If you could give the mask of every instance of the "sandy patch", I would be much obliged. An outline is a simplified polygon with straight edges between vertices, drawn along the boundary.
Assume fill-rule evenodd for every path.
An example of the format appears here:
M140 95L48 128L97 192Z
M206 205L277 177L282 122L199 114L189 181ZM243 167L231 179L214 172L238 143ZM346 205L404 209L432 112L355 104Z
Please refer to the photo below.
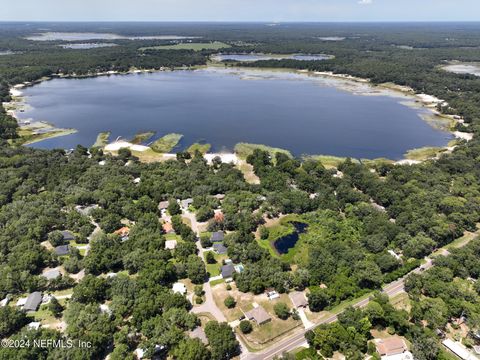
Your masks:
M137 151L142 152L150 149L148 146L138 145L125 141L117 141L112 143L105 146L105 150L110 151L117 151L121 149L122 148L127 148L133 151Z
M208 153L204 155L204 157L210 165L215 157L219 157L223 163L229 163L238 164L239 160L236 154L232 153Z
M453 133L455 137L460 139L468 141L472 140L474 135L473 133L469 133L456 131Z

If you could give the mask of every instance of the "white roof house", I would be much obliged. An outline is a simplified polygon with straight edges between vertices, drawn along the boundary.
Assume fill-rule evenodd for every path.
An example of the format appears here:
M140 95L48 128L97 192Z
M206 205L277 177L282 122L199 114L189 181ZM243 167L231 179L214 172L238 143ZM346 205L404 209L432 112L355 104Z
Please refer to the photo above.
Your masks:
M177 241L175 240L166 240L165 243L165 249L172 250L174 250L175 249L177 245Z
M479 358L468 350L464 345L459 342L456 342L450 339L445 339L442 343L443 345L459 357L464 360L479 360Z
M185 285L185 284L178 282L174 284L173 285L172 289L174 293L178 293L184 295L187 291Z
M27 300L27 298L25 297L23 298L19 298L16 304L17 308L18 307L24 306Z

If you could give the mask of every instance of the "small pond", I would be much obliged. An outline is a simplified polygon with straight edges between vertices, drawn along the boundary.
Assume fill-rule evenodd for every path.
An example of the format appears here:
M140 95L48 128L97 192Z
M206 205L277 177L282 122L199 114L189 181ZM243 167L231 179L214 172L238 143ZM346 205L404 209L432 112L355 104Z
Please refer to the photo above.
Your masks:
M278 239L274 241L273 245L276 250L279 254L287 254L290 249L294 247L297 242L299 238L300 234L305 233L308 227L308 225L304 223L298 222L291 222L294 228L293 232Z
M79 50L90 49L107 47L111 47L118 46L117 44L111 43L74 43L70 44L63 44L58 46L61 47L65 49L72 49Z

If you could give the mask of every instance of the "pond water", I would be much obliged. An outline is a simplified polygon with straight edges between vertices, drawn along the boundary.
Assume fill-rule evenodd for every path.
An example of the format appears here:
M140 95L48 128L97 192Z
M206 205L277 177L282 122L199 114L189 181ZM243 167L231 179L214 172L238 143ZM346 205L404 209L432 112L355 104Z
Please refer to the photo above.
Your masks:
M426 111L402 105L405 99L371 93L365 97L340 88L332 79L291 72L209 68L195 71L181 71L105 76L80 79L53 79L23 90L27 104L25 112L18 113L19 118L46 121L60 128L76 128L78 133L45 140L32 145L41 148L72 148L79 144L91 146L100 132L111 131L111 141L119 136L128 139L140 132L155 131L157 138L169 133L179 133L184 135L178 150L197 142L212 143L212 152L231 151L238 142L262 144L290 150L294 155L311 154L324 154L362 158L386 157L399 160L407 150L424 146L446 146L451 134L433 128L419 117Z
M290 249L293 248L299 239L300 234L305 233L308 227L308 225L304 223L298 222L291 222L295 230L290 234L284 236L276 240L273 245L279 254L287 254Z
M112 43L73 43L71 44L67 44L57 45L59 46L66 49L77 49L81 50L86 49L90 49L106 47L114 47L119 45Z
M197 37L191 37L172 35L143 36L127 36L110 33L79 32L45 32L36 34L26 37L26 39L36 41L73 41L96 40L115 40L119 39L136 40L174 40L191 39Z
M213 56L212 59L216 61L228 61L251 62L265 60L277 60L290 59L304 61L315 61L331 59L332 57L328 55L318 54L283 54L285 55L277 54L257 54L252 53L248 54L218 54Z
M476 76L480 76L480 63L454 63L456 64L451 64L443 67L443 69L449 72L455 73L458 74L471 74Z

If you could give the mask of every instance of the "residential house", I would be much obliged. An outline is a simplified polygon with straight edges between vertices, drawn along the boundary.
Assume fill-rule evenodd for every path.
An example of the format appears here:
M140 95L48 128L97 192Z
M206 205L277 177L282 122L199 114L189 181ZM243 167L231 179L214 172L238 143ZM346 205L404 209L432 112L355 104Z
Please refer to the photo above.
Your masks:
M169 222L165 222L162 226L162 228L166 235L167 234L175 234L175 230L173 229L173 225Z
M193 203L193 199L191 198L187 198L189 199L182 200L181 203L181 207L186 210L186 208L187 210L192 203Z
M375 343L377 351L381 356L382 360L413 360L413 356L408 350L407 346L404 339L400 337L395 336L383 339L377 339Z
M37 291L37 292L30 293L26 300L25 304L23 306L23 310L28 312L37 310L42 301L42 293Z
M70 245L62 245L55 247L54 252L55 250L56 255L61 256L65 256L69 254L70 250Z
M70 241L75 240L75 236L69 231L61 231L62 237L63 235L63 240L66 242Z
M303 292L295 291L296 292L292 292L289 294L290 300L291 300L294 307L298 309L299 308L306 308L308 305L308 301L304 293Z
M127 227L125 226L115 231L114 234L119 235L122 241L124 241L128 240L129 236L129 231L131 230Z
M213 232L210 238L210 241L214 243L217 242L222 242L224 239L224 233L221 231L216 231L218 232Z
M48 280L53 280L61 276L61 274L59 270L57 269L49 269L51 270L44 271L42 274L42 276Z
M223 279L229 279L233 278L233 274L235 273L235 268L233 264L227 264L221 267L221 274Z
M216 253L220 255L227 254L227 248L221 243L217 243L213 244L213 249Z
M445 339L442 343L445 347L451 351L463 360L478 360L478 357L468 350L462 343L453 341L454 340L449 339Z
M169 202L170 201L161 201L158 206L158 208L161 212L161 210L166 210L168 208Z
M271 321L271 317L267 312L262 306L257 306L257 307L248 312L244 312L245 317L249 320L255 322L259 325L261 325Z

